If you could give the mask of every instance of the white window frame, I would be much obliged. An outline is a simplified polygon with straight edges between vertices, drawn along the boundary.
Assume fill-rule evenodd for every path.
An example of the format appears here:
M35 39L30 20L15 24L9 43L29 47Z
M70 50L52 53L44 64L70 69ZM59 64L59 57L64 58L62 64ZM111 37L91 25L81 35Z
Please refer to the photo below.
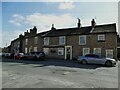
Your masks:
M36 47L34 47L34 52L37 52L38 50L38 48Z
M28 38L26 38L25 41L25 45L28 45Z
M93 51L93 53L98 55L101 56L101 48L94 48ZM97 49L100 51L99 54L94 51Z
M49 37L44 37L44 45L49 45Z
M30 46L29 48L29 52L32 52L32 48L34 47Z
M64 55L64 48L58 48L58 55ZM62 54L59 53L60 51L61 53Z
M106 49L106 58L113 58L113 53L113 49ZM111 52L112 56L112 57L108 57L108 52Z
M99 34L98 37L98 41L105 41L105 34Z
M28 49L29 48L25 47L25 53L28 53Z
M59 45L65 45L65 40L66 42L65 36L60 36L59 39ZM63 41L62 42L62 40L63 40Z
M36 37L38 36L34 37L34 44L38 44L38 37Z
M49 48L43 48L44 53L47 55L49 54Z
M20 41L18 41L17 46L18 47L20 47Z
M86 45L86 35L80 35L79 38L79 45ZM81 42L80 38L83 37L85 38L85 43L81 43Z
M83 55L90 54L90 48L84 48L83 49ZM85 52L85 49L87 49L88 50L86 54Z

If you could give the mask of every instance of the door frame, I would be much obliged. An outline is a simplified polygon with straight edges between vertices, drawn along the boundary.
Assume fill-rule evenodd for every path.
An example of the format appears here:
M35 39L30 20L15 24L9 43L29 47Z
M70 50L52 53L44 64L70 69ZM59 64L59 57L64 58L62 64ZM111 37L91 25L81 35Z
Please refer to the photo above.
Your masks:
M70 60L72 60L72 46L66 46L65 47L65 61L67 58L67 51L66 51L68 47L70 48Z

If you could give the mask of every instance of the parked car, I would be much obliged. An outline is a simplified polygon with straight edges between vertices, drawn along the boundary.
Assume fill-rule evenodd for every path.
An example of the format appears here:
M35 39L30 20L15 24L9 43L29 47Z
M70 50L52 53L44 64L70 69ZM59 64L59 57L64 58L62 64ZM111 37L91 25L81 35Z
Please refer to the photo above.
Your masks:
M26 54L25 54L23 58L25 59L32 60L44 60L45 56L45 53L43 52L31 52Z
M17 53L14 55L14 59L20 60L23 59L24 55L23 53Z
M12 59L14 59L14 54L16 53L11 53L9 58Z
M10 53L2 53L2 57L7 58L11 57L10 56Z
M2 57L2 53L0 53L0 57Z
M115 66L117 62L115 59L109 58L102 58L98 55L92 54L87 54L83 56L79 56L78 58L78 62L82 63L83 64L101 64L109 67L110 66Z

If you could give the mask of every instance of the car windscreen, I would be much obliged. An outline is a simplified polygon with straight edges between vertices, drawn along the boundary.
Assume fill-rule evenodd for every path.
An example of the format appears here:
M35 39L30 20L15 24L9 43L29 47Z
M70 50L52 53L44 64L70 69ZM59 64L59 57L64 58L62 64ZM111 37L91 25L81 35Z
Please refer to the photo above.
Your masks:
M101 58L97 55L94 55L95 58Z
M31 54L35 54L35 52L31 52Z
M85 55L85 57L90 57L95 58L99 58L99 56L97 55L91 54L87 54L89 55Z
M45 54L42 52L36 52L36 54Z

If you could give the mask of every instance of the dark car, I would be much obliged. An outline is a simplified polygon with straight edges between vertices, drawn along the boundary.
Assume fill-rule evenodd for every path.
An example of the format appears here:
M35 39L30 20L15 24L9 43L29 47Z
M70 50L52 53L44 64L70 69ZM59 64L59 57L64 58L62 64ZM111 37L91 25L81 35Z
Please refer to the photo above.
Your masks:
M5 58L10 58L10 55L12 54L8 53L2 53L2 57Z
M15 53L11 53L9 58L11 59L15 59L14 58Z
M45 53L43 52L31 52L26 54L25 54L23 58L25 59L32 60L44 60L45 56Z

